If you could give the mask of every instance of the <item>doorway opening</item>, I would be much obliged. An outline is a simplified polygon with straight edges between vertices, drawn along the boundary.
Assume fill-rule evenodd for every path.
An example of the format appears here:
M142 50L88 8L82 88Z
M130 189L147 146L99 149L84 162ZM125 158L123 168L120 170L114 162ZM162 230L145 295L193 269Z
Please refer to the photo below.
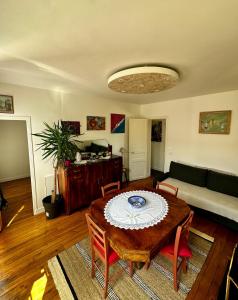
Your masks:
M162 172L164 172L165 164L165 147L166 127L166 119L152 119L151 124L151 176L153 176L157 175Z
M30 121L30 117L23 117L9 116L0 116L0 144L1 142L0 159L1 166L0 175L0 187L8 203L8 205L5 211L5 227L9 227L12 223L24 218L31 217L36 211L36 198L35 181L34 168Z

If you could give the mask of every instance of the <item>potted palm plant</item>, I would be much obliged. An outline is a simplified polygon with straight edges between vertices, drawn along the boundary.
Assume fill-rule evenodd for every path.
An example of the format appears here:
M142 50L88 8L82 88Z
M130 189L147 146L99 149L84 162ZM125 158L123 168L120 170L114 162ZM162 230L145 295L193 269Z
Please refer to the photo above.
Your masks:
M59 212L60 204L62 201L60 195L56 195L57 191L57 171L58 167L63 165L74 159L78 148L74 143L74 139L72 139L76 136L72 134L70 127L64 126L59 121L51 126L44 122L45 128L41 133L36 133L32 135L41 138L41 142L37 144L39 146L37 150L42 149L43 151L43 159L53 158L54 178L54 188L50 196L46 196L43 200L43 205L45 209L47 218L51 219L57 216Z

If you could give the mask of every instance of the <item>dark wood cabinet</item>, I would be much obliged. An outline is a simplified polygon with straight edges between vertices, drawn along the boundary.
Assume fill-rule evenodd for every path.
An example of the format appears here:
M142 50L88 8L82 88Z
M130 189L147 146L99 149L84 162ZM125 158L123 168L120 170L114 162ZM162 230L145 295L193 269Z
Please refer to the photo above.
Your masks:
M73 164L68 167L59 168L58 173L59 191L62 195L64 199L65 209L65 213L69 214L85 206L89 206L92 201L100 197L101 197L101 186L114 181L121 181L122 177L122 158L119 156L112 156L112 158L107 160L99 160L95 162L90 162L84 165L75 165Z

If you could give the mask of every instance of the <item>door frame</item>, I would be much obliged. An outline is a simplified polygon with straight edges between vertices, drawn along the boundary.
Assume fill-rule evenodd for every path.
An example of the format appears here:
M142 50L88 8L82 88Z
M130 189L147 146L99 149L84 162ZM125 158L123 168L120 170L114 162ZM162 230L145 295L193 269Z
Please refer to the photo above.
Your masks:
M166 122L165 139L165 147L164 152L165 150L164 163L164 172L167 172L166 168L166 164L168 153L167 155L168 151L168 133L167 135L168 129L168 123L169 117L167 116L163 116L164 115L160 116L151 116L147 118L151 120L151 127L152 125L152 120L165 120Z
M29 116L18 116L6 114L7 115L0 115L0 120L11 121L25 121L26 123L27 136L28 148L29 159L30 171L31 184L32 198L33 212L34 216L37 213L38 209L37 203L36 184L35 172L34 155L32 138L32 134L31 117Z

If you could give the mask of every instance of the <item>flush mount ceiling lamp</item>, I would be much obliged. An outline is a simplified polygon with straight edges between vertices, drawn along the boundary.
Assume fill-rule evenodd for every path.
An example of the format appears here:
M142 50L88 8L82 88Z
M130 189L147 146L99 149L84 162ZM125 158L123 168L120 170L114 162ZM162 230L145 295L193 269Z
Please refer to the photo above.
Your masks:
M175 86L179 78L178 73L172 69L166 67L148 66L143 67L135 67L123 70L115 73L109 77L108 82L108 87L113 90L117 92L132 94L144 94L158 92Z

